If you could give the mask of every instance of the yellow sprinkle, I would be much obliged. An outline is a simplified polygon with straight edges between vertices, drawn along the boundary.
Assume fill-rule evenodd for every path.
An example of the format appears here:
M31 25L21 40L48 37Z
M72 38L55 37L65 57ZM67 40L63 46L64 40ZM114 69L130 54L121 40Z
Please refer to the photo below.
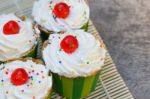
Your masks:
M85 64L80 64L81 67L85 66L83 65Z

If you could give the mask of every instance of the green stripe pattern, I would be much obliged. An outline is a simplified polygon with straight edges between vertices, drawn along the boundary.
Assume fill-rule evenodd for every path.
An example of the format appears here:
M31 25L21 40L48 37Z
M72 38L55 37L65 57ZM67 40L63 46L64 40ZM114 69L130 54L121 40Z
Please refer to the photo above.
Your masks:
M88 27L89 23L90 22L88 22L80 29L82 29L87 32L88 30L89 25Z
M69 78L62 76L57 75L59 74L52 73L53 77L53 89L62 96L66 97L68 99L78 99L86 97L95 89L97 81L98 81L98 78L100 74L100 72L95 73L97 74L87 77L81 77L73 78Z
M48 96L44 99L51 99L51 92L49 92Z
M63 95L63 90L62 83L61 76L58 75L53 73L52 75L53 79L53 89L57 91L60 95Z

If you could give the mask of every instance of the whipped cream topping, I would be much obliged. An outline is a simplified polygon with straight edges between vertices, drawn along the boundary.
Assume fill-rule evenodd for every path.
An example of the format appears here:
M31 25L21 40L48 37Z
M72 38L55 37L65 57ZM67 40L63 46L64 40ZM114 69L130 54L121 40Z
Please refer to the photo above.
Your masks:
M53 72L58 74L62 76L71 77L77 77L79 76L86 77L91 75L97 71L101 69L101 68L104 63L106 50L103 45L103 43L98 40L96 40L94 36L89 33L85 32L82 30L76 30L74 31L70 30L63 34L51 34L48 41L48 45L44 48L43 53L43 58L46 64L47 68L48 68ZM67 36L68 35L72 35L76 37L79 45L75 52L69 54L63 51L63 49L61 49L60 44L63 38Z
M8 63L0 65L0 99L45 99L45 98L48 94L52 86L52 77L50 76L48 76L48 71L45 67L44 65L34 63L32 60L28 60L24 62L19 60ZM25 84L18 86L13 85L11 82L11 75L14 70L18 68L23 68L27 71L29 78L29 79Z
M28 19L27 19L24 21L23 21L15 15L13 14L3 14L1 15L0 16L0 61L4 61L9 60L14 58L18 58L22 57L23 53L24 54L36 45L37 41L38 34L37 36L37 34L33 28L32 21ZM7 35L3 33L3 28L6 23L12 20L15 21L19 24L20 29L19 33L10 35Z
M41 26L45 28L50 31L60 32L61 31L66 31L66 30L71 28L72 29L78 29L82 27L82 26L88 22L89 18L89 8L85 1L86 0L39 0L34 3L34 5L32 13L33 16L35 21ZM64 19L56 17L53 12L54 6L58 3L60 2L63 2L69 5L70 7L70 13L68 17Z

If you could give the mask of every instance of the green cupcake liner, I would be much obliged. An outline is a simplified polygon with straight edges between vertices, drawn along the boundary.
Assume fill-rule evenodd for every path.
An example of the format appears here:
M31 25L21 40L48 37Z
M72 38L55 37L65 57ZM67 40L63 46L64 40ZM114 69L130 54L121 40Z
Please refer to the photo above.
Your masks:
M87 32L88 30L89 25L89 21L80 29L82 29Z
M50 33L46 33L43 31L41 31L40 38L41 36L42 42L43 42L48 39L48 38L51 33L50 31ZM89 23L88 21L81 29L85 30L83 31L88 31L88 27Z
M100 72L97 72L97 73L91 76L87 77L81 77L73 78L69 78L62 76L57 75L59 74L52 73L53 79L53 89L62 96L66 97L68 99L78 99L83 98L87 96L95 89L97 81L98 81L98 78L100 74Z
M47 99L51 99L51 91L46 98Z
M32 49L31 50L27 55L23 56L25 57L29 57L36 58L37 54L37 50L38 44Z

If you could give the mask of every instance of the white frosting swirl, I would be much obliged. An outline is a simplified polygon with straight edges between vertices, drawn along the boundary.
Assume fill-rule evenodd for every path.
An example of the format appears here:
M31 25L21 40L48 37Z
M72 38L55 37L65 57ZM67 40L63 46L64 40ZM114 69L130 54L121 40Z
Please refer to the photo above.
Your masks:
M99 47L103 45L103 43L98 40L97 40L89 33L85 32L82 30L76 30L74 31L69 31L63 34L51 34L48 41L49 41L48 45L44 48L43 53L43 57L47 67L53 72L63 76L70 77L76 77L81 76L85 77L89 76L97 71L101 69L101 68L104 63L105 56L106 50L104 47ZM73 54L68 54L63 51L63 50L64 49L60 50L60 43L64 37L68 36L66 35L72 35L76 36L79 45L75 52L71 53Z
M32 21L28 19L24 21L23 21L19 18L13 14L4 14L0 15L0 61L3 61L10 60L10 59L22 57L23 53L24 54L36 45L37 41L37 39L38 35L36 34L34 29L33 28ZM3 32L3 28L5 24L9 21L12 21L10 20L16 21L19 25L20 26L20 30L18 34L9 35L5 35Z
M9 63L3 64L0 65L1 69L0 67L0 99L45 99L45 98L48 94L52 86L52 77L50 76L48 76L48 71L45 67L44 65L34 63L32 60L28 60L25 62L17 60ZM10 78L13 71L18 68L23 68L28 72L28 76L31 78L25 84L18 86L13 85L11 82L11 78Z
M40 25L50 31L54 31L57 32L62 31L66 31L66 30L71 28L72 29L78 29L82 27L82 26L88 22L89 18L89 8L85 1L86 0L39 0L34 3L34 5L32 13L33 16L35 21ZM58 3L60 2L64 2L67 3L70 7L70 13L68 17L64 19L53 17L55 16L53 12L52 13L54 6Z

